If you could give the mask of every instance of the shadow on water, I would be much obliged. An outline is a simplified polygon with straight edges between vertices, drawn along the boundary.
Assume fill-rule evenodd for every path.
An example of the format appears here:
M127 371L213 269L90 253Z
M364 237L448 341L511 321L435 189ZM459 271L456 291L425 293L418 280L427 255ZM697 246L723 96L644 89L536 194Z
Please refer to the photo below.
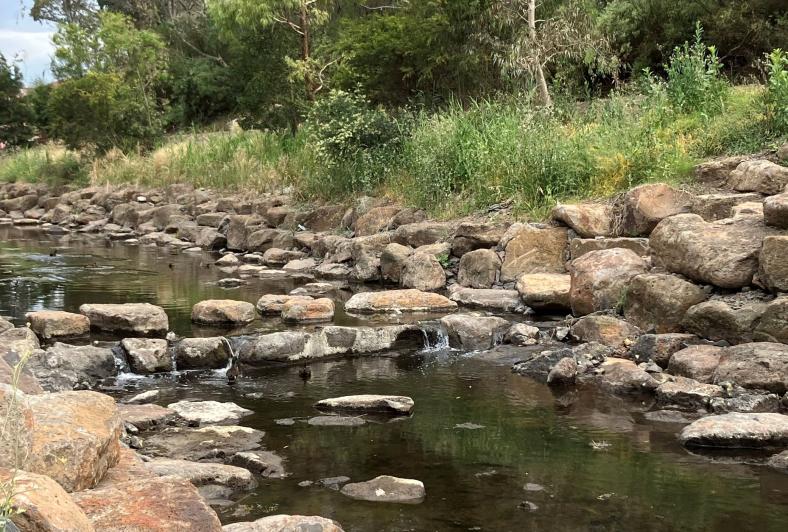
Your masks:
M682 425L646 421L643 415L650 405L580 389L557 391L510 372L507 365L478 356L442 351L415 353L403 345L403 352L310 364L311 380L301 380L298 367L271 367L243 373L233 387L215 372L167 375L121 382L112 393L121 398L153 387L162 390L158 403L164 405L182 399L233 401L255 412L240 423L265 431L265 447L285 457L286 479L261 479L259 488L230 506L217 509L224 523L247 520L273 513L320 515L337 519L349 531L429 530L706 531L788 531L788 476L722 455L697 455L681 449L675 438ZM40 233L0 228L0 312L23 324L25 311L42 308L76 310L81 303L147 301L164 306L178 334L209 334L217 332L192 328L188 318L192 304L202 299L221 297L254 301L265 291L285 292L290 286L267 287L253 283L227 291L214 284L222 274L204 266L216 259L208 254L171 255L161 248L143 248L79 238L42 241ZM319 398L360 393L388 393L412 396L417 405L412 417L389 422L376 418L359 427L323 427L307 425L306 419L319 414L312 406ZM359 482L382 474L420 479L426 485L427 497L420 505L379 504L354 501L327 487L299 487L299 482L343 475ZM277 320L257 320L251 329L272 330L283 327ZM339 324L370 323L339 313ZM52 245L60 249L53 258L47 251ZM288 417L294 424L277 424Z

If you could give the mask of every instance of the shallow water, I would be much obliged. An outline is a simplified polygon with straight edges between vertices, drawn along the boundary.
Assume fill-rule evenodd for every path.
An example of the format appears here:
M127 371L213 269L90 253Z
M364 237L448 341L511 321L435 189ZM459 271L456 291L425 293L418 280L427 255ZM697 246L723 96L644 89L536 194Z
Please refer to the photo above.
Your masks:
M759 466L730 463L723 457L695 456L678 445L675 434L682 426L647 422L642 416L648 405L585 391L555 392L529 379L512 374L506 365L497 365L466 354L437 351L357 358L311 364L312 378L303 383L296 367L270 368L243 375L234 387L213 373L166 376L123 382L113 393L121 397L147 389L162 389L161 405L180 399L231 400L256 412L240 423L266 431L265 447L286 458L287 479L261 479L259 488L232 506L218 509L224 523L247 520L273 513L315 514L335 518L349 531L412 530L722 530L788 530L788 477ZM23 324L26 311L43 308L75 311L81 303L149 301L165 307L173 329L182 334L207 334L216 332L190 326L189 315L193 302L216 297L254 301L267 290L288 291L292 286L269 286L257 281L238 289L225 290L214 283L222 274L204 266L216 259L208 254L170 254L162 249L111 244L95 238L49 239L36 231L0 228L0 312ZM392 393L413 396L417 409L412 417L385 423L372 421L361 427L314 427L305 422L317 413L311 405L321 398L358 393ZM427 498L418 506L353 501L328 488L297 486L302 481L344 475L358 482L383 474L420 479L426 486ZM278 320L257 320L250 329L269 330L284 327ZM295 418L295 424L287 426L275 423L281 418ZM339 322L354 323L353 319L340 314ZM608 443L599 451L590 444ZM249 399L251 392L263 398Z

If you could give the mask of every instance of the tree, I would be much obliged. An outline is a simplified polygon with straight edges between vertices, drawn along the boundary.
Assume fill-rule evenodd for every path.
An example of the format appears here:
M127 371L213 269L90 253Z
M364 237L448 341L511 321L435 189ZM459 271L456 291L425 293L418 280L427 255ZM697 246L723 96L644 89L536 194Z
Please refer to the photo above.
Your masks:
M558 60L593 61L595 68L601 71L613 72L617 67L617 62L610 52L607 38L597 31L591 5L583 0L570 0L549 5L533 0L493 0L490 9L490 25L493 30L491 37L483 35L482 40L492 38L496 51L495 56L504 73L516 79L526 75L534 79L537 88L539 104L551 107L552 101L547 82L547 69Z
M99 8L95 0L34 0L30 13L31 17L37 21L48 21L58 23L78 24L84 26L94 26L97 21L97 17Z
M295 33L299 37L300 48L299 59L289 61L294 77L303 80L305 95L308 100L313 100L316 93L324 87L323 76L326 69L331 63L320 64L313 58L313 48L314 32L329 20L332 0L207 0L208 9L211 16L225 26L227 31L232 31L235 25L250 27L269 27L273 25L280 25Z
M16 63L9 63L0 52L0 144L12 146L19 146L28 143L32 136L32 130L30 124L32 113L24 100L20 97L23 86L22 77Z

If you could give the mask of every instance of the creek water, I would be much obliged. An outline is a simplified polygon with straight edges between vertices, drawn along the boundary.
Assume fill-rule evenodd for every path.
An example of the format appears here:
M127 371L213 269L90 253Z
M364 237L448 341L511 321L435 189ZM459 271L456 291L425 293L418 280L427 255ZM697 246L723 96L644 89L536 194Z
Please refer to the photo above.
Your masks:
M164 405L180 399L232 401L255 412L239 423L265 431L265 448L285 457L286 479L260 479L258 489L217 510L223 522L245 521L276 513L319 515L336 519L349 531L512 530L655 530L788 531L788 475L726 456L690 454L676 442L679 424L650 422L644 416L650 405L587 390L555 391L475 354L427 350L312 363L310 381L299 379L299 367L272 367L244 373L233 387L214 372L125 379L107 391L120 398L155 387L163 392L157 402ZM192 327L189 318L191 306L201 299L225 298L255 301L263 292L283 293L293 285L252 280L238 289L223 289L215 282L224 275L211 265L217 257L202 253L171 254L161 248L137 247L79 236L51 237L37 230L0 227L0 314L22 325L26 311L41 309L77 310L81 303L150 302L166 308L173 330L182 335L214 335L218 331ZM317 414L312 405L321 398L360 393L387 393L411 396L417 405L413 417L389 421L373 420L360 427L322 427L308 425L305 420ZM327 487L299 486L299 482L343 475L360 482L382 474L418 479L424 482L428 497L417 506L354 501ZM283 329L277 319L264 319L238 331L220 331L225 334ZM370 323L340 313L338 324Z

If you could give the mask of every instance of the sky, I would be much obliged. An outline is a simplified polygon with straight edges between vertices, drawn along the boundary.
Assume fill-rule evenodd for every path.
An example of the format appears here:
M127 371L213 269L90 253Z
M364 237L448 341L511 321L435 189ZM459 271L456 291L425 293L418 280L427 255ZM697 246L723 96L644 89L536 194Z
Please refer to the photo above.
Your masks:
M54 25L49 23L43 24L32 20L29 15L29 7L33 0L0 0L0 52L10 61L16 57L22 60L18 64L22 72L25 85L28 86L38 79L52 80L50 65L53 48L51 37L54 32Z

